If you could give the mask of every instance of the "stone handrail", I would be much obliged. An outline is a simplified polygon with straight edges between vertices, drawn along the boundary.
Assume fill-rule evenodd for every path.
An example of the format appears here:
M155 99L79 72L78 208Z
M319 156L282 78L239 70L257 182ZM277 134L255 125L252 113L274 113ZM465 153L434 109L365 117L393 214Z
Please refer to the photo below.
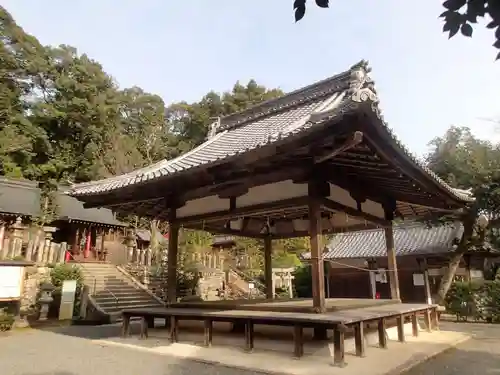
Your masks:
M119 271L125 276L134 284L143 290L160 303L164 305L165 305L165 301L164 301L153 293L150 289L138 280L122 267L117 265L116 268Z

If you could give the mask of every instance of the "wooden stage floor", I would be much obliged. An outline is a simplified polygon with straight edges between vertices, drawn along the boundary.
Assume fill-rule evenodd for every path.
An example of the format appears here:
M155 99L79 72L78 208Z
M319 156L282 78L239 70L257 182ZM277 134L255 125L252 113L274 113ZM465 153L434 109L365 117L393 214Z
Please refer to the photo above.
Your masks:
M314 312L312 299L244 299L240 300L201 301L185 302L180 302L169 305L170 307L175 308L205 309L216 310L234 310L257 311L279 312L302 313L312 313ZM370 299L328 298L325 303L327 312L334 312L338 311L362 308L374 307L387 305L400 304L399 300Z

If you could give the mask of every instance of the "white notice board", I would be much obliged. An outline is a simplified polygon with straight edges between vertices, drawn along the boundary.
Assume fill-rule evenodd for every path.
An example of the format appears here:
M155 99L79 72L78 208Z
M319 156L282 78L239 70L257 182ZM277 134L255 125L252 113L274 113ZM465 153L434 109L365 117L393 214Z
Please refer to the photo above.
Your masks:
M413 285L416 286L423 286L425 285L424 276L423 274L419 273L414 273L413 276Z
M77 282L74 280L65 280L62 285L61 300L59 311L59 320L68 320L72 318L73 314L75 299L75 294L77 286Z
M4 299L19 299L21 296L22 285L23 279L23 267L15 266L0 266L0 300Z

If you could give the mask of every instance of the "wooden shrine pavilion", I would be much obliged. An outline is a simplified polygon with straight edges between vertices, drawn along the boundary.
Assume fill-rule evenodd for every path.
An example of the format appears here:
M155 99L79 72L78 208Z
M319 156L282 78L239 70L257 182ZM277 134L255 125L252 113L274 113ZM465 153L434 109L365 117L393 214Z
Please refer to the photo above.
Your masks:
M107 253L106 242L110 245L121 241L121 233L127 225L116 219L112 211L108 209L94 208L88 209L84 208L82 202L63 193L63 188L55 194L56 213L51 221L44 226L45 238L56 243L68 243L68 252L73 260L82 261L92 261L105 260ZM19 237L21 244L19 251L25 253L29 242L37 239L40 235L38 227L33 225L42 215L41 207L42 195L38 182L0 177L0 258L15 255L10 253L9 246L4 246L5 239L9 237L14 238ZM110 254L117 256L121 254Z
M322 234L351 231L370 228L384 228L392 299L400 300L392 225L394 217L411 218L459 210L473 200L470 196L449 186L411 155L396 138L384 120L368 64L362 60L345 72L240 112L220 119L213 123L206 141L191 151L171 160L166 160L121 176L72 186L68 194L84 202L86 207L107 207L116 211L169 220L170 225L168 252L168 279L176 281L179 227L205 230L215 233L264 239L265 248L265 275L268 298L272 298L272 277L271 252L272 240L310 235L314 312L322 312L326 310L325 302ZM168 300L176 302L176 284L168 283Z

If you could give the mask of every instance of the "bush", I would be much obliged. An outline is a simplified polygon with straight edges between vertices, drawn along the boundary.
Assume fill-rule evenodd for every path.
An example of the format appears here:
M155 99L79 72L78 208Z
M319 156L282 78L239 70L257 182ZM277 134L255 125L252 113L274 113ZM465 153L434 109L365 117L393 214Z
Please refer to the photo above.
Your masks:
M68 280L77 280L77 286L82 285L83 281L83 277L81 269L77 266L69 264L60 264L52 268L50 275L53 286L57 289L62 288L63 281Z
M455 282L450 289L447 295L445 302L447 311L455 315L458 319L466 320L470 317L476 320L483 320L498 323L500 322L500 281L479 281L477 282Z
M9 313L7 309L5 307L4 309L0 309L0 332L4 332L10 330L12 327L15 320L13 314Z
M305 265L300 267L297 267L294 273L295 278L294 281L295 291L294 295L299 298L312 298L312 270L310 265Z
M79 313L80 305L80 294L83 283L83 276L82 271L79 266L68 264L60 264L53 267L50 274L51 282L55 288L52 295L54 299L49 308L48 316L51 318L57 318L59 313L59 309L61 301L61 294L63 282L67 280L76 280L77 284L75 295L75 301L73 315L77 315Z

